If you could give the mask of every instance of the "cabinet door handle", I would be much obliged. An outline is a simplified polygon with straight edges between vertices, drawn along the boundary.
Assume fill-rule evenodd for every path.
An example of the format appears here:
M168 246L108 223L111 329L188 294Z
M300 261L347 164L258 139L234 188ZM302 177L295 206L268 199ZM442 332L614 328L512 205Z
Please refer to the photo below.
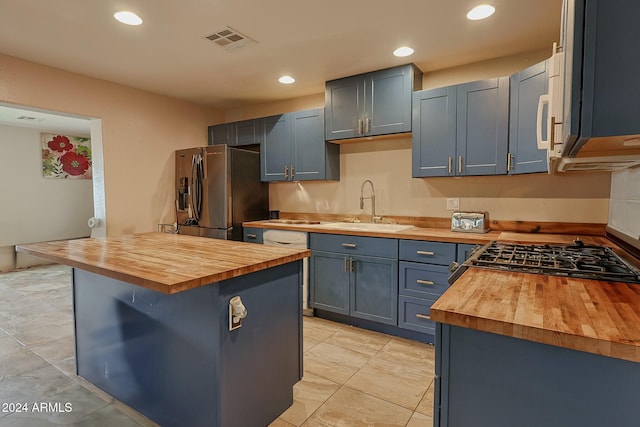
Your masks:
M362 135L363 133L363 121L364 120L360 119L358 121L358 135Z
M452 174L452 162L453 160L451 156L449 156L448 159L448 174Z
M510 153L508 153L507 156L507 171L512 170L513 168L512 161L513 155Z
M354 265L353 258L350 257L349 260L349 272L353 272L354 270Z
M425 251L419 250L415 253L419 255L424 255L431 256L435 255L435 252L433 251Z
M428 285L431 286L435 284L433 281L418 279L417 278L416 283L424 285Z
M462 156L458 156L458 173L462 173L462 163L463 159Z
M255 234L247 234L247 238L250 239L256 239L257 237L257 235Z
M357 246L356 244L352 243L342 243L342 247L349 248L356 248Z
M288 170L288 166L285 166L284 169L284 179L287 180L289 175Z
M367 135L370 131L370 125L371 121L370 118L366 118L365 123L365 132Z
M431 320L430 317L430 316L422 314L416 314L416 317L422 319Z
M348 258L346 257L344 257L344 272L347 272L348 271L347 262Z
M295 175L295 170L293 164L291 167L291 180L293 180Z

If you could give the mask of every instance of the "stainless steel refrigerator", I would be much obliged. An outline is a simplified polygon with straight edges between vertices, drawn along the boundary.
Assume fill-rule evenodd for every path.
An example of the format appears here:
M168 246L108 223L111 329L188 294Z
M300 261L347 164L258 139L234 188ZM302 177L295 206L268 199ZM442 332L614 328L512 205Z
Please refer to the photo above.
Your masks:
M222 145L215 145L176 151L176 219L179 234L202 236L230 240L242 240L242 222L254 220L267 219L269 214L269 201L268 184L260 181L260 165L259 152Z

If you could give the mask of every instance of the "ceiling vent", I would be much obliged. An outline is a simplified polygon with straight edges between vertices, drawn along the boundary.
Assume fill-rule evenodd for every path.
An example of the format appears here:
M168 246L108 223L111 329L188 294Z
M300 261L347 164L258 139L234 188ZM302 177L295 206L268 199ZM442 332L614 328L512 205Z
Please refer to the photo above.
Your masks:
M222 29L206 37L205 38L217 44L227 50L233 50L247 46L256 42L250 38L229 27L223 27Z
M21 115L15 118L18 120L27 121L35 121L39 122L44 121L44 118L40 118L29 116Z

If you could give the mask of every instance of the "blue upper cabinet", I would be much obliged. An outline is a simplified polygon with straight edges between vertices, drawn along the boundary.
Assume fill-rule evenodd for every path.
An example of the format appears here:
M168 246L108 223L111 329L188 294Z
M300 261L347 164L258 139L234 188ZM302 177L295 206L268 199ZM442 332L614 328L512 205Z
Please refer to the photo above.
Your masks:
M209 145L226 144L232 146L245 146L261 143L261 133L260 129L261 119L252 119L241 121L209 126Z
M235 127L235 141L238 146L257 144L261 143L261 136L260 125L261 119L251 119L233 123Z
M425 177L448 176L453 175L453 162L456 150L456 106L457 86L414 92L413 97L413 121L412 168L414 177Z
M538 149L536 138L536 122L538 102L541 95L548 93L548 69L549 61L545 60L511 76L510 81L509 147L508 162L508 174L519 174L541 172L547 172L547 151ZM547 141L546 127L542 126L542 139ZM547 109L543 110L542 123L546 123Z
M262 143L260 147L261 171L261 181L280 181L289 180L290 175L291 159L290 155L291 149L290 135L291 133L291 116L287 114L268 117L262 119Z
M339 146L324 141L324 109L312 109L292 113L288 113L262 119L261 168L261 180L266 181L335 180L339 180Z
M412 64L406 65L336 80L326 82L325 91L325 140L335 140L408 132L412 131L411 120L411 97L414 90L421 88L422 72Z
M325 142L324 137L324 109L320 108L291 113L291 162L290 178L295 181L308 180L339 180L339 157L340 149L339 145Z
M225 144L230 145L235 145L235 127L233 123L227 123L223 124L215 125L208 127L208 141L209 145Z
M457 95L456 170L458 175L491 175L506 174L507 170L508 125L509 115L509 77L502 77L458 85Z
M507 174L507 158L509 101L509 77L502 77L442 88L417 92L413 97L413 114L414 118L412 172L415 177L486 175Z

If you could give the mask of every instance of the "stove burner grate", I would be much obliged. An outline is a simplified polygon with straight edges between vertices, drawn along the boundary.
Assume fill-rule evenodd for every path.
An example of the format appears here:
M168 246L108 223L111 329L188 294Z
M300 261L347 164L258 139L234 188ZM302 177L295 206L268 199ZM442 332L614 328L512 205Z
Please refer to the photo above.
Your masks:
M609 248L601 246L579 245L562 246L513 244L496 242L495 241L488 244L474 254L465 264L472 266L503 270L591 279L632 283L640 283L640 274L626 263Z

